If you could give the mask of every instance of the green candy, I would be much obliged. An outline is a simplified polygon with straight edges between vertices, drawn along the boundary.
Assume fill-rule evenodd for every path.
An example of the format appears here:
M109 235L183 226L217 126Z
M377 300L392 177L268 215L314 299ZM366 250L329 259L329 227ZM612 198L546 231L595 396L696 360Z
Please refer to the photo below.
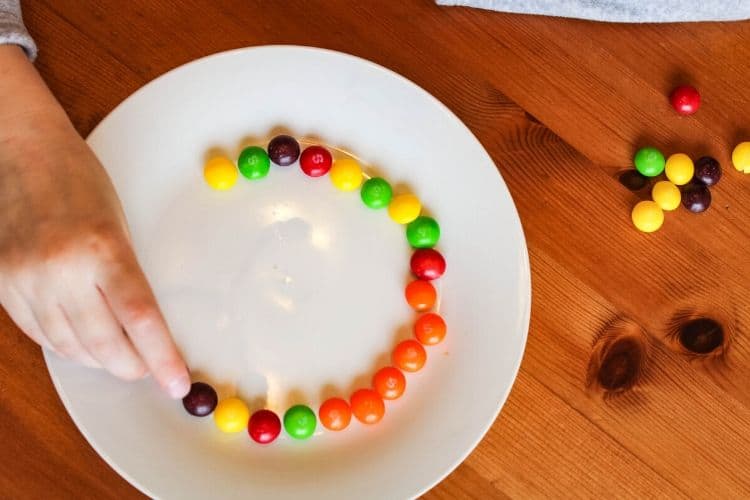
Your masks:
M243 176L251 180L263 178L268 174L270 167L270 160L268 155L263 148L256 146L252 146L244 149L240 154L238 161L238 167Z
M420 216L407 225L406 233L409 244L414 248L431 248L436 245L440 237L440 228L436 220L427 216Z
M634 163L637 170L643 175L647 177L654 177L660 175L663 171L665 167L665 159L662 153L657 149L653 147L644 147L636 152L634 159Z
M292 438L302 440L307 439L312 436L316 428L316 416L312 409L304 405L295 405L287 410L284 416L283 421L285 430Z
M368 180L362 186L360 194L362 200L367 207L374 209L379 209L387 207L391 200L393 192L389 183L384 179L376 177Z

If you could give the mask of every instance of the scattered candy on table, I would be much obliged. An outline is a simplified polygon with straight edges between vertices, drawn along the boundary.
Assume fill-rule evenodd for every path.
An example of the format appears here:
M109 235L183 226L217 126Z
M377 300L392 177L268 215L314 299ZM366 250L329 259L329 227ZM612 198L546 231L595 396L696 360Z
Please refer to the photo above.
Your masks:
M300 146L296 139L288 135L280 135L275 137L269 142L268 149L268 155L271 161L280 166L288 166L294 163L300 157Z
M668 157L665 164L665 172L667 179L677 186L685 185L692 180L694 173L694 164L688 155L681 153L677 153Z
M641 201L635 205L631 213L632 220L636 228L643 232L649 233L658 230L662 225L664 221L664 214L662 209L655 201Z
M351 420L352 412L348 402L340 398L330 398L323 403L319 409L319 418L322 425L326 428L333 431L339 431L345 429L349 424Z
M393 198L388 207L388 212L391 219L400 224L407 224L415 220L419 215L421 211L421 202L414 194L403 194Z
M238 169L231 160L225 157L215 157L206 162L203 173L205 180L209 186L217 190L227 190L231 188L235 185L238 178Z
M639 173L647 177L654 177L660 175L663 171L665 167L665 159L662 153L657 149L653 147L644 147L636 152L634 159L634 164Z
M284 427L288 435L295 439L302 440L307 439L313 435L317 425L316 416L312 409L305 405L295 405L288 409L285 414L283 419Z
M718 183L721 178L722 172L721 167L718 161L711 157L705 156L698 159L695 163L695 170L694 177L707 186L712 186Z
M252 414L248 424L248 432L251 438L254 441L260 444L268 444L274 441L280 433L281 429L281 422L279 418L274 412L267 409L262 409Z
M359 188L363 179L363 173L358 161L351 159L341 159L335 161L330 171L331 180L335 187L342 191L352 191Z
M187 412L194 416L202 417L208 415L213 412L217 405L218 401L217 392L209 385L202 382L195 382L191 384L189 393L183 398L183 405Z
M257 146L251 146L244 149L240 154L238 160L238 168L241 174L245 177L252 180L260 179L266 176L270 169L270 159L265 150Z
M394 348L392 355L392 360L395 366L404 371L411 372L419 371L425 364L427 356L424 347L418 341L409 339L401 342Z
M374 374L372 384L376 392L385 400L393 400L397 399L404 393L406 385L406 380L404 375L398 368L388 366L380 369Z
M319 177L328 173L331 168L333 159L331 153L326 149L321 146L315 145L307 147L301 154L300 159L300 166L304 173L311 177Z
M407 239L413 248L431 248L436 245L440 237L440 227L436 220L427 216L419 216L407 225Z
M669 181L659 181L652 188L652 200L657 203L662 210L669 211L675 210L679 207L681 199L681 194L679 189L676 185Z
M383 417L385 413L385 406L382 398L375 390L369 389L360 389L351 394L350 403L353 415L361 422L365 424L374 424L380 421Z
M682 202L685 207L692 212L696 213L700 213L708 209L711 203L711 194L709 188L705 185L699 182L692 182L683 188L682 197Z
M750 142L742 142L735 147L732 153L732 163L737 170L747 174L750 173Z
M431 281L440 278L446 270L445 258L434 248L440 239L440 226L433 217L421 216L422 204L413 193L394 196L390 183L383 178L366 176L357 159L345 157L334 161L331 152L321 145L309 145L300 154L300 143L289 135L278 135L270 141L266 150L257 146L249 146L242 150L235 164L226 157L214 157L204 165L204 178L208 185L217 190L226 190L234 186L240 174L250 180L259 180L269 175L272 163L284 167L299 161L303 174L314 178L329 174L334 187L345 192L360 189L360 198L367 207L374 209L387 208L389 217L399 224L406 225L405 235L408 243L415 249L408 264L416 278L405 286L405 299L415 311L424 313L414 323L414 338L397 343L391 354L393 366L383 367L374 373L370 388L362 388L351 394L349 401L336 397L325 400L319 407L317 415L308 405L296 405L288 408L281 419L271 409L260 409L251 414L247 405L240 398L232 397L219 401L215 389L203 382L194 382L183 402L186 412L201 417L213 413L215 424L224 433L236 433L246 429L251 439L258 444L270 444L278 438L283 428L292 439L303 440L310 438L315 432L319 418L321 425L329 431L341 431L349 426L352 416L364 424L375 424L385 416L385 402L399 398L404 394L407 381L403 372L415 372L422 369L428 357L424 347L439 344L446 336L446 323L440 315L429 311L437 304L437 291Z
M701 98L699 93L694 87L687 85L683 85L674 89L670 95L670 102L675 111L681 115L692 115L699 109L701 102Z
M381 209L387 207L390 203L393 195L391 185L384 179L376 177L367 180L362 186L360 194L364 204L370 208L375 209Z
M222 432L229 433L236 433L246 429L250 418L250 413L246 404L240 398L232 397L219 402L214 411L214 418L216 425Z
M406 299L408 304L417 311L425 311L431 309L435 304L437 297L437 293L433 285L428 281L418 279L413 281L408 284L405 290Z
M415 323L414 328L414 332L415 336L419 342L425 345L435 345L441 342L445 337L447 329L446 323L441 316L435 313L426 313L419 317Z

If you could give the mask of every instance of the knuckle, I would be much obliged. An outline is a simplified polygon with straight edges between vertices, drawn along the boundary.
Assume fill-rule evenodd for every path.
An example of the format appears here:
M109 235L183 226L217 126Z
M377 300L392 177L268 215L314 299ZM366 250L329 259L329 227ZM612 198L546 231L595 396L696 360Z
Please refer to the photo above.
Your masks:
M147 330L157 324L159 316L158 310L154 303L149 300L141 299L136 299L128 302L125 307L124 312L124 321L131 334L133 330L141 331Z

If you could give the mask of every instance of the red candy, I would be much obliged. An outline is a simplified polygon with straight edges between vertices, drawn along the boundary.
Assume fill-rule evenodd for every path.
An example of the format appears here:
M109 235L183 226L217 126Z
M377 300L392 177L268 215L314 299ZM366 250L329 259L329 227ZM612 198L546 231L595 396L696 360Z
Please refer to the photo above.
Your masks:
M256 442L262 444L267 444L272 442L279 436L281 429L281 423L279 417L273 412L266 409L254 412L250 419L248 426L248 432L251 438Z
M417 249L412 256L410 263L412 272L419 278L425 280L433 280L438 278L443 275L446 269L446 265L445 260L441 254L435 250L431 249Z
M310 146L303 151L300 157L300 166L304 173L311 177L319 177L325 175L331 169L332 163L332 155L328 150L320 146Z
M700 95L694 87L686 85L675 88L670 95L670 101L672 106L679 115L691 115L695 113L700 106L701 100Z

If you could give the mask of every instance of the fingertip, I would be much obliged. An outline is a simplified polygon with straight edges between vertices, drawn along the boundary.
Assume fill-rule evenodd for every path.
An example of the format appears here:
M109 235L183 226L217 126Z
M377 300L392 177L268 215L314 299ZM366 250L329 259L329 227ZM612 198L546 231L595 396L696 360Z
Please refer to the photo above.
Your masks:
M185 373L173 378L166 383L165 390L170 397L174 399L182 399L187 395L190 389L190 377Z

